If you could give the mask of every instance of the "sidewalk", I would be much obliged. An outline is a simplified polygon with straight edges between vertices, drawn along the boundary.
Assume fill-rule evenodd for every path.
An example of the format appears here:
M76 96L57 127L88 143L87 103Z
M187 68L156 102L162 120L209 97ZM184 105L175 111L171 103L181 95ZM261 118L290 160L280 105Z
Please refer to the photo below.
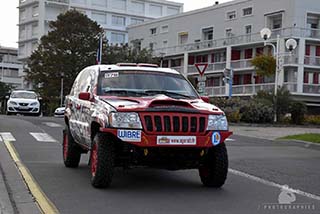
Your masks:
M269 127L257 126L253 126L247 125L249 126L239 125L230 125L230 130L233 131L233 134L238 135L253 137L266 139L273 140L290 135L304 134L307 133L319 133L320 135L320 128L297 127Z

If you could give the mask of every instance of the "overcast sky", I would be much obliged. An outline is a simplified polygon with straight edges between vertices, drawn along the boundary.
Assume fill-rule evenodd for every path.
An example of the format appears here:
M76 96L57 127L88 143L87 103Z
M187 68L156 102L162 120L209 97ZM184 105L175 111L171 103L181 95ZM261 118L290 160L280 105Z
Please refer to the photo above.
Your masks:
M17 28L18 20L18 11L17 7L18 7L19 0L1 0L0 7L0 27L1 31L0 34L0 46L13 47L17 47L18 35L18 26ZM184 3L184 11L188 11L205 7L210 6L214 4L215 0L172 0L174 1ZM226 2L231 0L219 0L220 3Z

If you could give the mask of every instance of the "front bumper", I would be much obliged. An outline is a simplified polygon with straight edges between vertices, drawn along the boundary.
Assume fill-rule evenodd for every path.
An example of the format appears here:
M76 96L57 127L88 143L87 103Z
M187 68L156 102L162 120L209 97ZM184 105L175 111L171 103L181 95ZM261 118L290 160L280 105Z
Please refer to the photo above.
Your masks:
M197 135L197 133L189 133L165 134L167 133L153 135L151 134L147 134L143 131L141 129L141 139L139 142L132 142L124 140L123 139L122 141L136 146L145 148L152 147L188 147L205 148L209 148L217 145L224 142L231 134L232 136L232 132L228 131L208 131L203 135ZM182 144L159 144L158 141L158 137L162 137L163 136L168 136L179 139L179 137L184 138L189 136L194 138L195 136L196 140L195 144L190 145ZM112 135L120 140L118 137L118 130L123 130L123 129L101 128L100 127L100 131L106 133L112 134ZM214 136L218 133L220 137L218 144L216 139L214 140L213 141ZM136 131L140 131L140 130L136 130Z
M40 110L39 107L31 107L23 108L15 106L8 106L7 111L11 113L39 113Z

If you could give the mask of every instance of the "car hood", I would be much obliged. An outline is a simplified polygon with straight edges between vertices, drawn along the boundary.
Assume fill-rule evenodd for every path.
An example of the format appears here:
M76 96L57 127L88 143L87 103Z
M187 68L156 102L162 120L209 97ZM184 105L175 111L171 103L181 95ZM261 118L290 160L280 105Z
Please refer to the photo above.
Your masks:
M153 97L129 97L131 98L125 97L100 97L103 101L111 105L118 111L157 111L166 112L164 111L173 112L177 112L200 113L205 113L224 114L219 108L214 105L207 103L200 99L174 99L165 95L158 95Z
M30 99L16 98L11 98L7 101L13 101L19 103L29 103L38 102L38 100L36 99Z

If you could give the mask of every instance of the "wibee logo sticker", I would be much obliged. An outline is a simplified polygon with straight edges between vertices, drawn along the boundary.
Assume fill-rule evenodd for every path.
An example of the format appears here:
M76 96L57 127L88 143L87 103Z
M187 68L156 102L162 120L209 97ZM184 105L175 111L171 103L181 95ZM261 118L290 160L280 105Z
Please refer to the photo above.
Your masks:
M141 130L118 130L117 133L117 137L122 140L124 141L131 142L141 142Z

